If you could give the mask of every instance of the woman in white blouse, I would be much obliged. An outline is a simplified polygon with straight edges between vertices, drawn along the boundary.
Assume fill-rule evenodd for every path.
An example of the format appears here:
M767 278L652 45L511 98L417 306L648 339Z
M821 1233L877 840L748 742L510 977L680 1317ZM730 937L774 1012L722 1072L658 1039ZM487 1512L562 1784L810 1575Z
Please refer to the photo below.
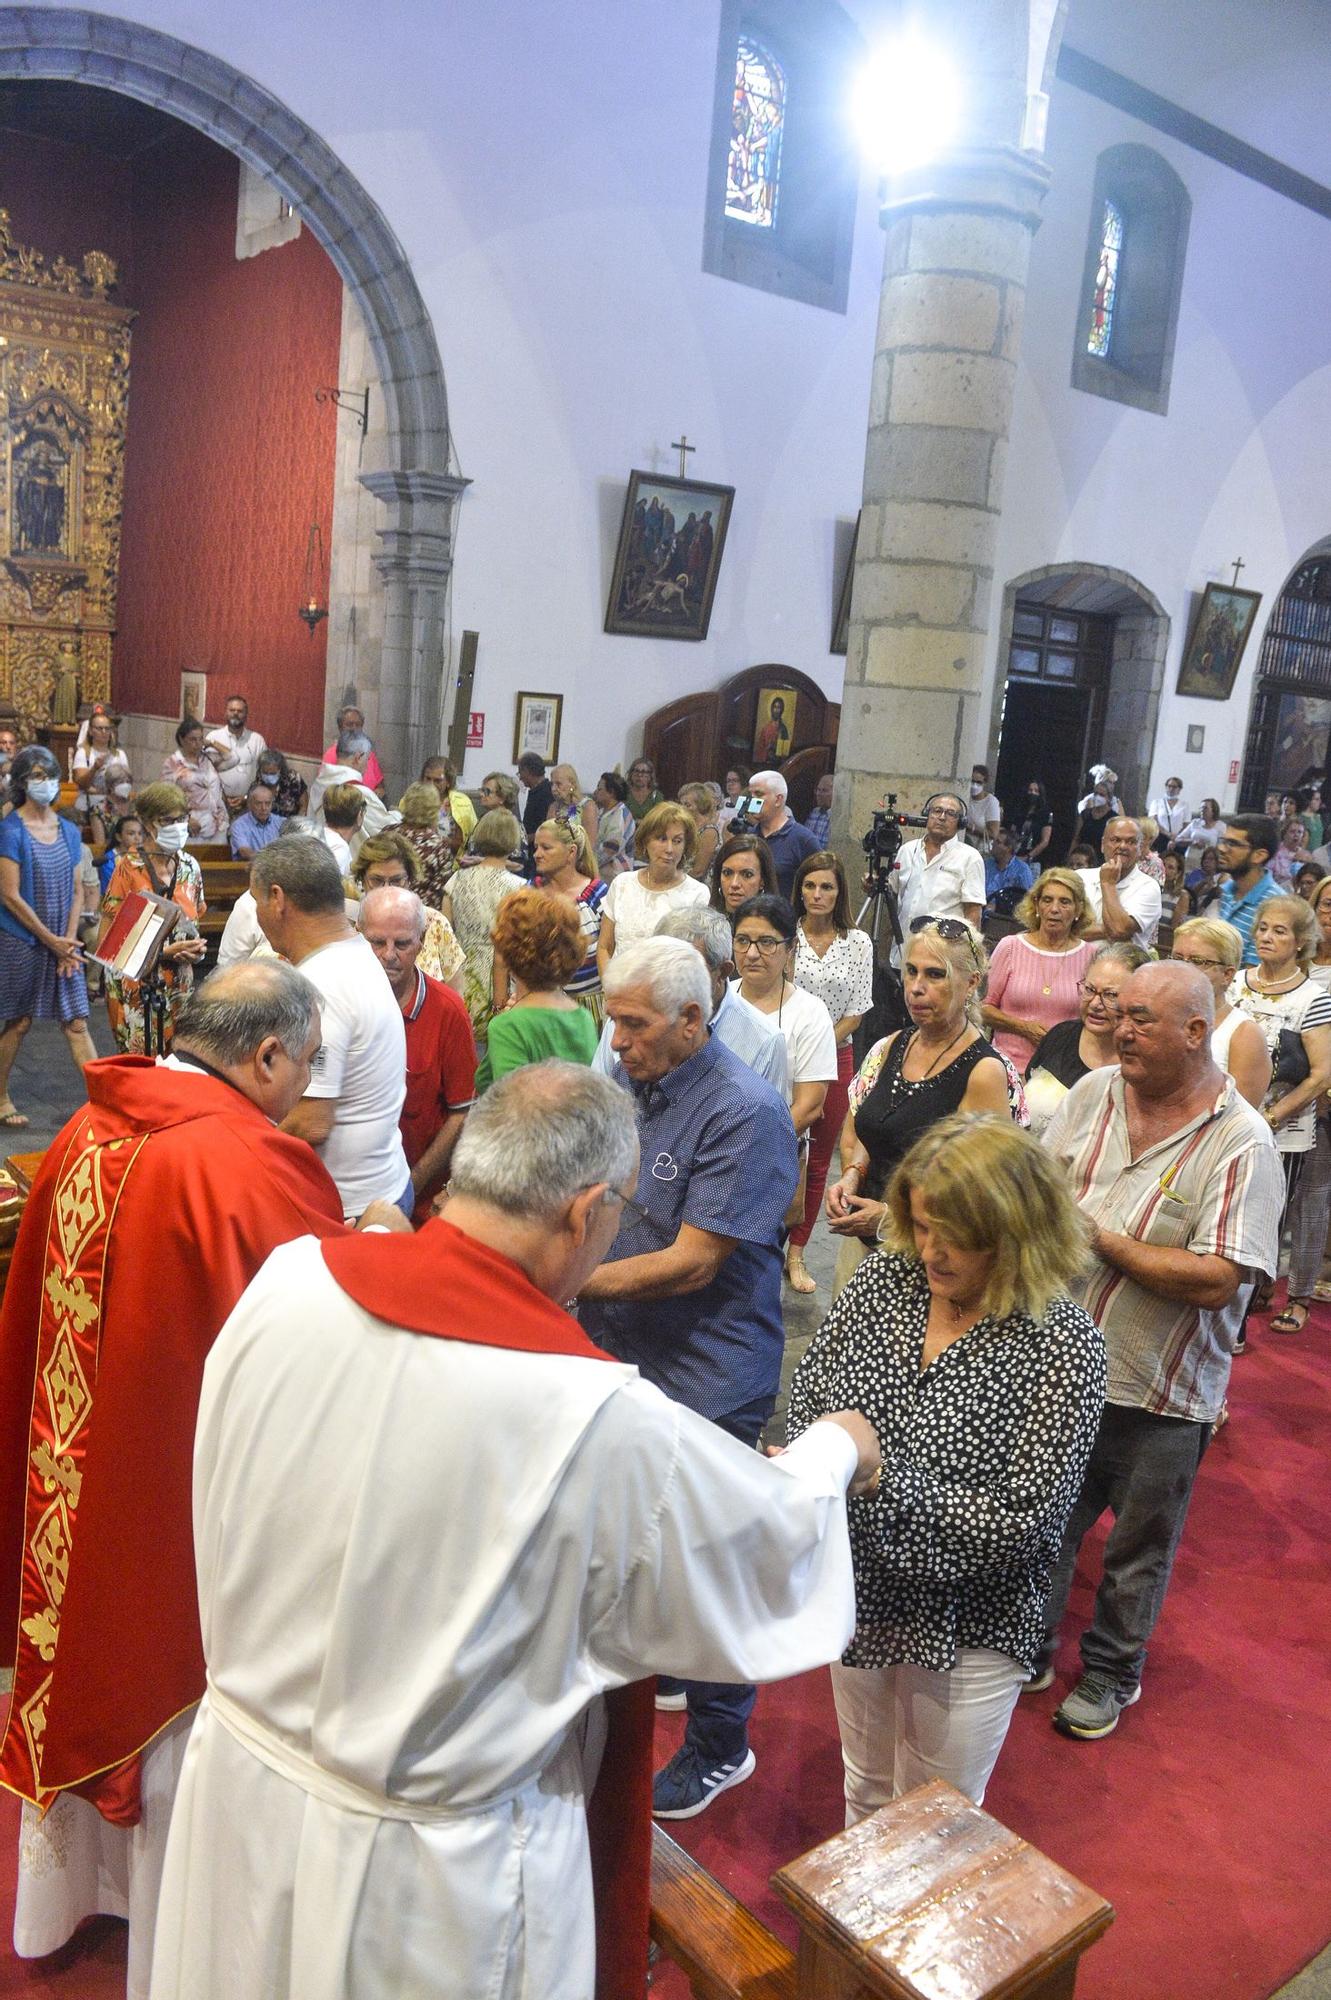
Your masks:
M635 831L635 849L646 865L614 877L603 905L598 947L599 968L602 977L616 946L653 935L659 919L677 909L706 904L709 895L705 885L692 879L688 872L697 843L697 828L691 815L676 801L663 801L644 814Z
M822 1115L829 1086L836 1080L838 1063L832 1019L824 1003L793 983L791 972L797 925L791 905L780 895L761 894L742 904L732 919L738 996L783 1034L787 1045L793 1123L802 1147L811 1128Z
M870 937L852 924L847 878L838 855L826 849L807 857L796 873L792 897L798 920L793 976L795 985L823 1002L833 1023L837 1054L837 1076L828 1089L821 1116L811 1134L804 1218L790 1231L785 1275L795 1291L811 1294L817 1286L802 1257L817 1218L836 1143L846 1116L849 1087L854 1071L852 1036L872 1004L873 946Z

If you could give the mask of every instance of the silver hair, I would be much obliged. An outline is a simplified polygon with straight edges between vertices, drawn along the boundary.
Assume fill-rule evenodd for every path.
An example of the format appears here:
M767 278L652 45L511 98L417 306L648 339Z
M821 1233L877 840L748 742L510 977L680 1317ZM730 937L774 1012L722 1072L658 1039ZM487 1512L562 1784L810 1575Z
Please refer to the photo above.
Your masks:
M318 994L311 982L294 968L278 959L255 959L215 972L190 995L178 1018L174 1039L177 1048L187 1048L222 1070L249 1059L266 1039L275 1035L288 1056L297 1060L305 1049L317 1017Z
M513 1070L488 1089L469 1113L451 1160L450 1191L482 1201L505 1214L538 1221L555 1219L575 1193L603 1181L618 1189L634 1174L638 1143L632 1099L618 1084L583 1065L551 1060ZM705 974L697 954L685 946L703 978Z
M344 730L338 736L336 748L338 761L345 762L348 758L370 754L373 747L371 739L360 730Z
M427 922L424 904L414 890L395 885L384 885L368 890L362 898L357 911L358 926L363 932L367 918L373 917L372 906L384 898L402 899L408 906L418 937L423 938Z
M748 790L761 781L774 794L785 800L788 796L788 788L787 779L777 770L764 770L753 773L749 779Z
M710 1018L713 1006L709 973L698 951L689 943L671 937L655 936L633 942L613 954L601 984L608 1001L636 987L646 988L653 1006L671 1019L678 1019L690 1002L700 1008L704 1022Z
M307 816L291 815L284 820L280 837L301 836L321 838L321 830L315 821Z
M1145 950L1129 941L1115 941L1103 944L1097 949L1087 965L1086 970L1103 960L1123 966L1129 975L1151 961L1150 956Z
M656 925L653 935L681 940L697 948L701 953L711 973L715 976L733 957L733 941L730 923L724 914L707 906L693 906L667 913Z
M251 886L257 896L279 885L295 910L307 914L326 914L344 909L344 892L341 873L331 851L319 838L280 838L259 851L251 863Z

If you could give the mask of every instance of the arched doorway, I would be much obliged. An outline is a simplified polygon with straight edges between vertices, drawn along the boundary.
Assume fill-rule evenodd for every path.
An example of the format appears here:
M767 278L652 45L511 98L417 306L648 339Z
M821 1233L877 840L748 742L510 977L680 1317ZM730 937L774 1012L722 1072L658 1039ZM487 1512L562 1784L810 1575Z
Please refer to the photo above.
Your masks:
M444 724L445 601L452 564L453 514L465 481L450 472L447 404L441 362L429 316L401 247L376 204L321 138L264 88L212 54L131 21L60 7L5 9L8 30L0 43L0 80L81 82L148 103L206 134L262 175L300 215L332 260L360 310L376 360L387 415L380 463L361 474L362 484L384 508L375 563L385 588L384 639L375 684L359 689L374 713L382 764L403 776L439 745Z
M1004 672L998 684L991 740L996 750L994 787L1006 810L1012 813L1032 778L1044 782L1055 817L1050 856L1063 857L1072 835L1087 765L1104 760L1119 773L1119 792L1127 804L1143 811L1169 636L1169 618L1156 596L1130 574L1092 564L1066 563L1030 571L1010 581L1004 591L999 656Z
M1319 541L1301 558L1276 599L1265 628L1250 711L1240 795L1240 810L1263 811L1268 793L1292 790L1305 783L1325 783L1331 730L1331 536Z

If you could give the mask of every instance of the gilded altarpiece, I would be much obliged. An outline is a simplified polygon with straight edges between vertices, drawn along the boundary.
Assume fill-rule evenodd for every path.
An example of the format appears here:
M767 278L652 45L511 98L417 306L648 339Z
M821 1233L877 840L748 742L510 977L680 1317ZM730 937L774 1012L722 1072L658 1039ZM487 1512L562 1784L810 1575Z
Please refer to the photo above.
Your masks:
M86 253L79 267L13 242L8 213L0 208L0 405L4 411L3 478L0 482L0 709L17 713L24 741L37 736L61 748L71 740L79 712L93 701L109 701L121 520L132 313L109 300L116 283L116 263L99 250Z

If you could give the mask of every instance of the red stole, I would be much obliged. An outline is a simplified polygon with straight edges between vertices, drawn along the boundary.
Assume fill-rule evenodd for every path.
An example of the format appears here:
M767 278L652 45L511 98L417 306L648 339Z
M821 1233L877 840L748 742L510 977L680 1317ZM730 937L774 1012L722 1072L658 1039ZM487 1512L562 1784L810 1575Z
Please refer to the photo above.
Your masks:
M508 1350L603 1360L614 1359L592 1344L574 1320L544 1295L510 1259L461 1233L440 1217L413 1236L356 1234L324 1242L321 1253L336 1284L366 1311L392 1325L435 1337ZM588 1827L595 1898L597 1943L597 2000L614 2000L645 1991L650 1901L651 1809L655 1681L645 1680L607 1694L608 1737L600 1773L588 1806Z

